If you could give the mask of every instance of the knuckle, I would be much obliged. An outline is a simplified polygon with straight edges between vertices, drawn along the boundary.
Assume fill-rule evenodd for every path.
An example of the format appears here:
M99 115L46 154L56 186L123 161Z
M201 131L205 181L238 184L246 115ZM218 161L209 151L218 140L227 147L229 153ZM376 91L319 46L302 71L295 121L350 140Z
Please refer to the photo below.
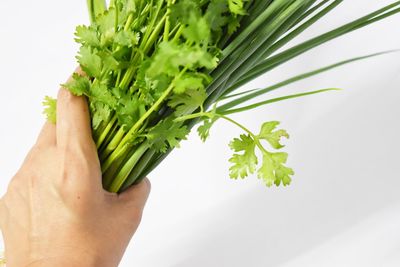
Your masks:
M87 179L76 179L79 177L86 178L95 175L101 175L99 168L96 168L97 165L94 164L82 149L69 147L62 151L60 158L60 164L58 171L58 175L62 183L70 183L76 181L82 185L82 181L89 180Z
M65 88L61 88L58 93L57 99L61 101L70 101L72 98L72 94L66 89Z
M21 190L26 185L21 177L20 173L19 175L18 173L10 182L7 189L7 192L16 192Z

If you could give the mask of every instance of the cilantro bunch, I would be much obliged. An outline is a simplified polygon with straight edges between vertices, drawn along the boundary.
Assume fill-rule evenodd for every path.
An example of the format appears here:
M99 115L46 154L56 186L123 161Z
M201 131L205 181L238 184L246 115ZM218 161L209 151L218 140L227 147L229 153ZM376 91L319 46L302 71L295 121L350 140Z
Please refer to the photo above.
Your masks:
M206 140L213 125L221 119L234 124L243 130L243 134L231 142L230 146L234 153L231 159L230 175L232 179L244 178L254 173L268 186L289 185L294 171L286 165L288 155L282 149L281 138L290 138L286 131L278 128L279 122L273 121L264 123L258 133L254 133L230 117L231 114L246 111L278 101L334 90L330 88L271 99L257 99L271 91L336 67L374 55L352 59L297 76L272 86L244 91L237 91L246 83L313 48L333 39L400 12L400 0L361 18L290 48L282 49L291 41L338 6L343 0L121 0L112 0L108 6L104 0L88 0L91 25L76 27L76 40L81 46L77 57L80 67L87 75L74 74L72 80L63 86L76 95L87 97L90 105L93 133L102 167L104 188L112 192L119 192L139 181L159 164L188 134L194 125L199 123L198 132L202 140ZM55 121L55 100L46 97L46 112L50 120Z

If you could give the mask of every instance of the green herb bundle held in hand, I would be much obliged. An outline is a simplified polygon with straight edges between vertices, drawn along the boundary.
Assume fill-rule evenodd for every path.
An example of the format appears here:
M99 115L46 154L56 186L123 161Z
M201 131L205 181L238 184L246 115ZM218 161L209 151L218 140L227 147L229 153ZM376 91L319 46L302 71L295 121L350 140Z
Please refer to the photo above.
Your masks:
M273 121L264 123L256 134L228 116L279 101L334 90L330 88L271 99L255 100L273 90L339 66L374 55L352 59L308 73L297 76L270 87L238 92L240 87L250 81L311 49L335 38L400 12L400 0L394 3L345 25L285 50L281 49L287 44L342 3L342 0L178 0L113 0L107 8L105 1L89 0L88 4L91 26L78 26L76 30L76 41L81 44L77 59L85 75L74 74L73 79L63 86L77 96L86 95L90 104L93 133L102 167L104 188L112 192L120 192L141 179L153 169L184 139L195 124L200 123L198 130L201 140L206 140L213 124L220 120L225 120L243 129L243 134L231 142L230 146L234 153L231 159L230 176L235 179L244 178L254 173L269 186L289 185L294 171L286 165L288 155L281 151L281 139L290 137L287 132L279 128L279 122ZM51 120L55 121L54 110L56 104L54 100L46 98L46 112ZM245 104L252 99L252 105Z

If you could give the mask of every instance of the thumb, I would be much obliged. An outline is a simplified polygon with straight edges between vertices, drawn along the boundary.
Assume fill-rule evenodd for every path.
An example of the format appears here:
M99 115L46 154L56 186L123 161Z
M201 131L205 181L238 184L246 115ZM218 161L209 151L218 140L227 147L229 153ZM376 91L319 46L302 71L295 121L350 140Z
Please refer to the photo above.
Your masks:
M150 181L146 178L138 184L131 187L127 190L119 195L119 199L120 205L122 205L124 208L136 211L142 212L144 208L150 193L151 189L151 185Z

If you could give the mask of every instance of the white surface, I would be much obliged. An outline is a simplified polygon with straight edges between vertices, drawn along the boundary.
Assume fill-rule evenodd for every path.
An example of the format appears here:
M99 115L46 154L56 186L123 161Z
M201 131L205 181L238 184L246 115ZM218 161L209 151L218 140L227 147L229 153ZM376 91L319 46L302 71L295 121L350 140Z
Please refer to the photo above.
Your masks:
M353 64L294 85L273 95L330 87L339 87L347 90L277 104L236 117L256 131L263 120L280 120L292 137L285 148L290 154L290 164L297 172L293 183L289 188L267 189L254 176L245 181L231 181L227 177L229 151L226 143L241 131L225 123L218 124L212 132L212 138L203 145L194 134L151 175L153 188L142 225L128 249L121 266L160 267L206 267L320 266L385 267L400 266L400 166L399 162L400 140L399 116L400 112L400 54L396 53ZM0 73L1 77L0 102L1 125L0 138L0 194L4 193L8 182L19 166L42 124L41 101L45 94L55 95L59 84L63 82L75 66L74 58L77 46L73 42L74 25L86 22L85 1L22 1L3 0L0 10ZM341 38L310 52L253 83L261 86L347 58L385 50L400 48L400 15ZM304 35L303 39L332 28L393 1L348 1Z

